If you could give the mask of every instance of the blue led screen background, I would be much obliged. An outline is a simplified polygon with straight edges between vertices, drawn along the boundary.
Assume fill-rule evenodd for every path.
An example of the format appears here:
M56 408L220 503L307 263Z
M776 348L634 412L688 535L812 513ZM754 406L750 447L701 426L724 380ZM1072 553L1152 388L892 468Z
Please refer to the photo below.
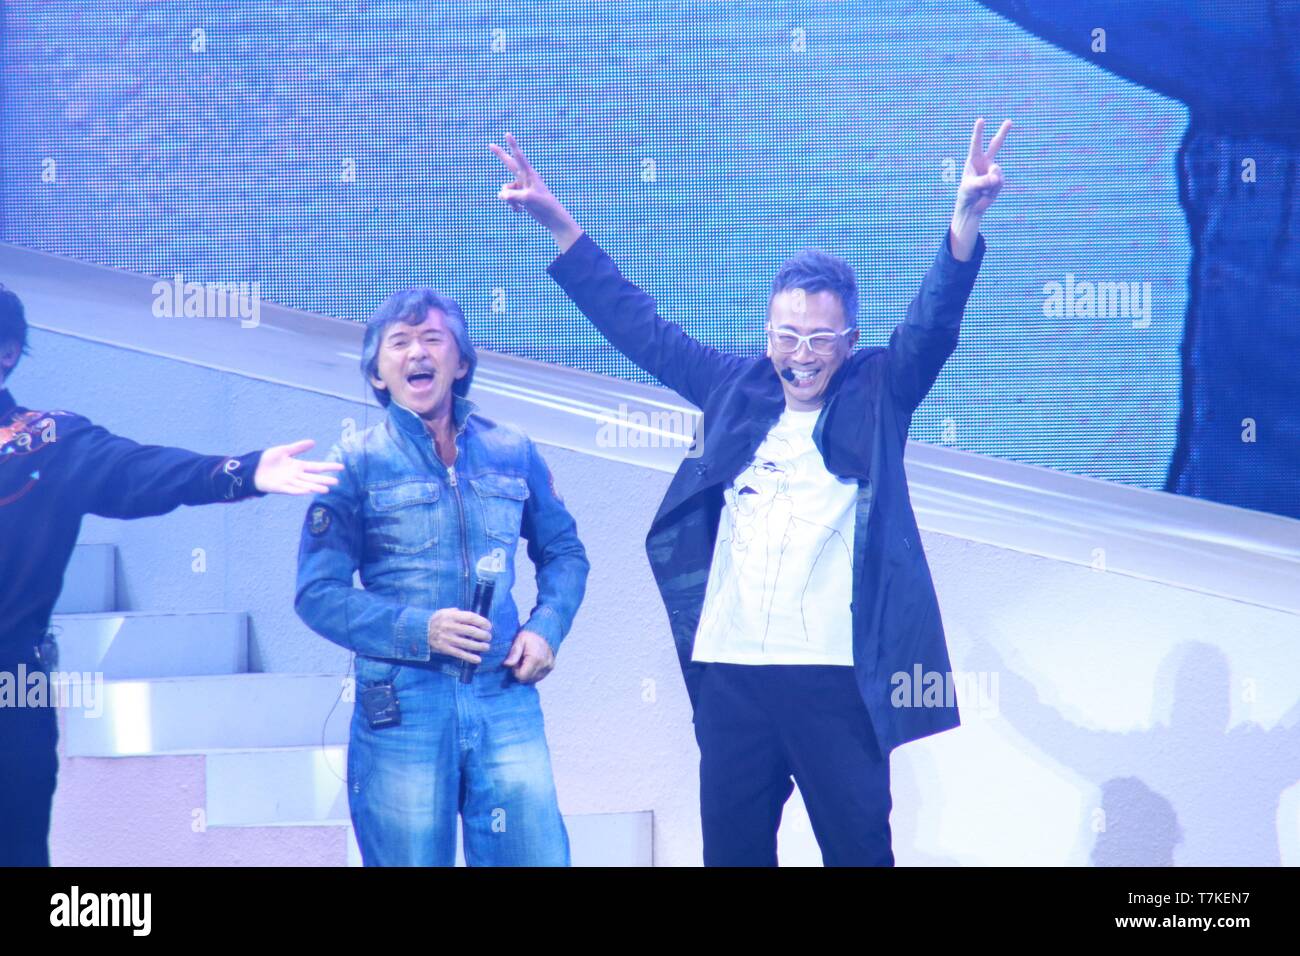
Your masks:
M9 3L3 74L4 240L96 263L162 277L220 281L260 280L264 300L360 321L393 289L430 283L462 302L479 347L645 382L648 378L604 343L544 272L555 250L544 230L494 198L505 177L486 144L512 131L582 225L688 332L719 348L759 353L769 282L783 258L808 245L844 255L859 274L862 344L884 344L941 245L974 118L1016 122L1000 157L1009 185L983 224L988 250L964 323L961 344L913 421L912 438L1152 488L1161 488L1177 438L1182 334L1191 254L1176 162L1189 108L1038 39L969 0L854 3L766 2L553 2L540 3ZM1045 316L1050 282L1130 282L1150 291L1150 315ZM53 158L57 182L41 179Z

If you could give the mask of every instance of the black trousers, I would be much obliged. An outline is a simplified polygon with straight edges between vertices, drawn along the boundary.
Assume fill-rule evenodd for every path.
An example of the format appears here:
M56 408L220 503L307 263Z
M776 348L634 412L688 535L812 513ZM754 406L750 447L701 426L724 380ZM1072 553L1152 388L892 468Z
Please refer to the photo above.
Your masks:
M892 806L888 755L882 756L850 666L784 665L744 665L709 663L700 679L695 716L695 731L701 754L700 791L705 866L776 866L777 834L784 805L798 782L826 866L893 866L889 817Z
M48 840L57 772L57 749L58 729L56 708L52 705L39 707L0 706L0 866L50 866ZM0 669L17 678L17 664L0 664ZM27 663L29 673L38 666L32 661Z

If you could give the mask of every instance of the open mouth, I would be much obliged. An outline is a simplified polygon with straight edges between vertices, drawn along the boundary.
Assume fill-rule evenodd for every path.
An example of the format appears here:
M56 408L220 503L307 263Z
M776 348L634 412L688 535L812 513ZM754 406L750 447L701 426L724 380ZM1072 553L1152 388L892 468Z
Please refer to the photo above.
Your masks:
M794 377L792 384L797 388L804 388L811 384L817 377L820 372L820 368L804 369L792 368L790 370Z
M429 391L432 387L434 377L431 372L423 371L416 371L407 376L406 380L410 388L415 391Z

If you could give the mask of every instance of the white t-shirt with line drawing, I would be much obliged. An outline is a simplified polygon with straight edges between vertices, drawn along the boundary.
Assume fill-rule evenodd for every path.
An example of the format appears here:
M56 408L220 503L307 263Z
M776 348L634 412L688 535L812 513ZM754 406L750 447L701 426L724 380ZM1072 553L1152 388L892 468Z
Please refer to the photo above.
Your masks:
M786 409L757 449L755 458L725 490L715 548L692 657L695 661L746 664L852 664L851 588L857 481L840 479L830 473L811 437L820 411L800 412Z

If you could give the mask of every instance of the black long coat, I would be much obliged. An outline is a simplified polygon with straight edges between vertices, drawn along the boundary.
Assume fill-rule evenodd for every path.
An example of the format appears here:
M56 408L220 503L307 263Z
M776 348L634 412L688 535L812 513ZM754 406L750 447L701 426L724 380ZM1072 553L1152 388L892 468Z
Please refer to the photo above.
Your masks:
M911 506L904 468L904 451L912 415L957 344L962 314L985 251L982 235L970 260L962 263L951 255L946 232L937 256L887 346L861 349L848 358L832 379L812 437L832 474L858 481L851 606L855 675L883 754L911 740L959 726L960 717L938 603ZM690 659L710 569L724 487L744 469L785 406L780 380L770 360L727 354L700 343L658 314L655 299L624 278L608 255L586 234L548 266L548 272L594 325L623 355L703 411L699 455L682 460L645 538L648 557L666 608L692 705L703 667Z

